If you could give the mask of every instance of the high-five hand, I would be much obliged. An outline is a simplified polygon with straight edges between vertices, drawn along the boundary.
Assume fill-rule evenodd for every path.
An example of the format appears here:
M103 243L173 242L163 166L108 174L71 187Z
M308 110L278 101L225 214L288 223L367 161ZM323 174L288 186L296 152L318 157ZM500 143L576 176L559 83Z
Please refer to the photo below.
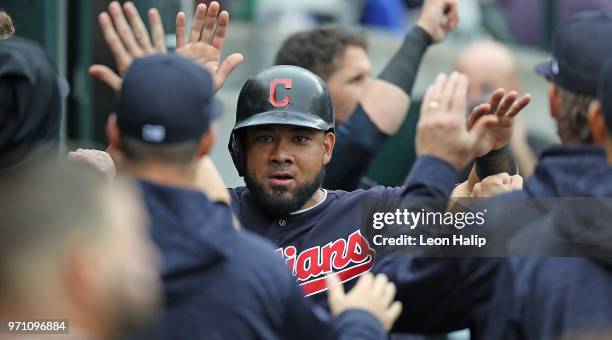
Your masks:
M487 130L499 122L499 117L495 115L482 115L474 122L471 130L467 129L465 113L467 109L467 96L468 80L464 75L454 72L450 77L440 74L433 85L429 86L422 104L420 118L417 126L416 147L417 155L422 156L427 155L436 157L448 162L457 169L463 168L475 156L488 153L493 148L493 141L483 137L487 134Z
M147 30L134 4L130 2L125 3L122 9L118 2L114 1L108 5L108 12L102 12L98 19L104 38L112 53L116 63L118 74L108 67L103 65L92 65L89 70L90 75L104 82L116 91L120 90L123 76L135 58L158 53L166 53L165 36L163 25L158 11L154 9L149 10L148 15L151 28L151 36ZM221 54L229 24L229 14L226 10L219 13L219 2L213 1L208 7L204 4L198 4L191 30L189 41L185 44L185 15L182 11L177 14L176 27L177 53L192 60L208 70L214 76L214 91L217 92L223 85L226 79L231 73L244 59L242 55L237 53L228 56L225 60L221 60Z
M402 309L402 304L398 301L394 301L396 293L396 288L394 284L388 281L388 278L383 274L374 275L370 273L367 273L362 276L351 290L347 293L345 293L341 283L334 274L327 277L328 291L328 301L332 315L336 317L346 310L353 309L361 309L367 311L379 320L385 330L389 331L401 313Z
M119 75L107 66L103 65L92 65L89 69L89 74L107 84L116 91L120 90L123 76L135 58L160 53L166 53L166 48L164 40L164 31L159 12L155 9L149 10L148 15L153 37L152 41L140 16L133 2L124 3L123 10L119 2L114 1L108 5L108 12L99 13L98 21L105 40L113 55Z
M185 15L182 11L178 13L176 19L176 42L177 52L183 56L191 59L202 66L208 69L214 77L214 84L215 92L221 88L229 75L245 58L239 53L230 54L225 60L221 61L221 55L227 30L229 26L229 14L226 10L219 13L219 4L213 0L208 8L205 4L198 4L187 43L185 41Z
M531 96L528 94L519 99L517 91L510 91L500 88L495 91L490 97L487 103L481 104L474 108L468 117L467 126L470 131L476 122L484 115L495 115L499 117L499 122L489 129L485 137L493 142L493 150L497 150L505 146L510 140L512 136L515 118L531 101ZM485 154L479 154L476 156L482 156Z

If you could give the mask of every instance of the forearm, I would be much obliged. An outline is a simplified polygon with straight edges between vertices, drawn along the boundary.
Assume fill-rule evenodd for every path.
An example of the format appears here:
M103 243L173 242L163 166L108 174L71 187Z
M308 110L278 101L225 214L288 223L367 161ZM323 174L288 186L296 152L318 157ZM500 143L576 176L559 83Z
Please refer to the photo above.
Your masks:
M378 78L396 86L403 90L407 95L411 95L421 61L429 45L433 44L433 40L425 30L416 25L406 36L402 45L382 72Z
M432 43L432 39L422 28L415 26L407 35L401 47L387 65L378 78L371 81L361 101L362 106L376 126L383 132L390 135L395 134L404 120L410 106L410 97L422 58L428 46ZM386 98L382 102L380 98Z

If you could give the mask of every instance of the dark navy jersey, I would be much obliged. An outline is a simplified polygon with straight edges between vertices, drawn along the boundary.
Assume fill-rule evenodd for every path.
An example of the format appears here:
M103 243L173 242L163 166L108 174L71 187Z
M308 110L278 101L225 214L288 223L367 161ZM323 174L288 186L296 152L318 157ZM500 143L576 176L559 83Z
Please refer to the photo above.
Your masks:
M371 269L374 262L373 253L370 249L367 242L360 232L362 220L361 201L367 198L381 198L416 196L425 197L448 197L457 179L457 173L450 164L432 157L419 157L405 186L396 188L376 187L366 190L358 190L350 192L340 191L326 191L325 199L312 208L297 212L283 218L274 218L264 213L259 209L251 192L245 187L231 189L233 211L246 228L273 241L277 248L276 252L284 258L292 273L307 296L312 296L318 302L323 301L324 294L319 294L326 291L325 276L331 272L339 273L340 279L352 285L355 278Z
M165 305L161 319L144 334L134 335L133 338L158 339L383 339L385 335L380 323L370 314L359 310L348 310L333 320L325 310L307 301L280 258L273 253L274 249L269 241L245 230L237 231L232 224L232 213L230 207L223 203L210 202L200 191L166 186L146 181L139 181L150 216L152 237L161 250L163 262L162 275Z

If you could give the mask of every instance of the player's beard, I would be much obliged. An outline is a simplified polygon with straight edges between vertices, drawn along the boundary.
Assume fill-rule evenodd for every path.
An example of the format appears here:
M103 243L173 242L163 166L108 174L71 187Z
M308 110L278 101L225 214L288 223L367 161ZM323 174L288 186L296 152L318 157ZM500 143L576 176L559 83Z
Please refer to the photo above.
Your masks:
M281 188L274 188L268 191L248 174L245 177L245 181L248 188L255 198L255 201L259 208L269 215L277 217L287 216L291 213L300 210L305 204L321 186L325 175L325 168L323 165L312 181L307 182L291 191Z

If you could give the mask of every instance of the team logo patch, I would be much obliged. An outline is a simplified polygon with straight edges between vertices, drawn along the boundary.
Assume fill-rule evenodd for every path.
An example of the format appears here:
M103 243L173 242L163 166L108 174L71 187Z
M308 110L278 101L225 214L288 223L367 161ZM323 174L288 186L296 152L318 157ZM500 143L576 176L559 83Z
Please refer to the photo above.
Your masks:
M292 89L292 80L285 78L278 78L271 81L270 85L270 89L269 102L275 107L285 107L291 103L291 96L286 95L281 99L278 98L277 90L279 85L282 85L286 89Z
M276 252L284 258L292 273L295 278L304 291L306 296L316 294L327 290L327 286L325 278L330 273L335 272L338 276L340 281L344 282L359 276L364 273L370 270L373 264L373 252L369 247L368 243L361 235L359 229L350 235L346 240L342 238L322 246L318 246L307 249L297 255L297 249L293 246L289 246L277 249Z

